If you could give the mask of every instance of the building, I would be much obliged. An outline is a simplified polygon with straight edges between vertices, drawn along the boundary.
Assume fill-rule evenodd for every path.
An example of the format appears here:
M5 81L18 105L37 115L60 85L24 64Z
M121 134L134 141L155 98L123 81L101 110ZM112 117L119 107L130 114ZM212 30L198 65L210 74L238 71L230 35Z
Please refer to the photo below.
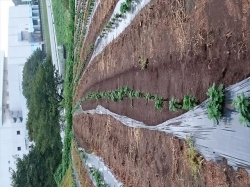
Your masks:
M32 2L32 0L12 0L12 1L15 5L16 6L21 5L25 5L33 3Z
M9 92L9 85L12 83L8 81L8 66L7 59L4 55L4 52L0 51L0 95L1 99L0 118L1 122L0 129L0 181L1 187L10 187L10 180L11 172L10 174L11 168L15 170L16 166L14 156L21 157L29 152L29 142L27 142L26 131L24 121L21 116L23 114L13 113L10 108L12 104L10 103Z
M25 5L21 6L16 6L10 7L9 14L9 21L8 52L9 56L8 57L9 81L13 83L9 86L9 92L10 102L13 103L10 107L11 111L12 111L16 114L21 114L21 111L25 111L24 105L20 97L23 97L21 92L22 92L21 86L22 80L22 73L23 67L29 56L39 47L41 47L42 42L41 37L41 29L39 15L38 5Z
M27 112L26 101L22 93L22 73L24 65L28 58L37 48L41 47L42 42L41 39L41 31L38 6L36 5L22 5L11 7L9 11L9 19L8 52L8 58L5 57L4 52L0 51L0 99L1 103L0 108L0 182L0 187L7 187L11 186L11 169L16 169L15 160L14 156L22 158L23 155L28 153L31 142L29 142L26 128Z

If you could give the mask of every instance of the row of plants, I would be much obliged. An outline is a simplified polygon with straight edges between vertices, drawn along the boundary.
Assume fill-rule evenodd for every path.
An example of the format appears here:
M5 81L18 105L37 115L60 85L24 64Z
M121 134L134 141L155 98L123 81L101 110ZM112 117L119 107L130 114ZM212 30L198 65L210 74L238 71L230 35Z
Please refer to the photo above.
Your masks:
M164 101L168 101L162 97L158 95L153 95L150 93L144 93L140 91L136 91L126 86L124 86L115 90L107 91L108 92L100 91L88 93L81 100L77 102L76 106L72 109L73 114L81 104L86 101L103 99L110 100L114 102L121 101L125 98L131 98L131 104L133 107L133 99L140 98L144 98L147 102L154 101L154 106L156 110L161 110L164 106ZM222 116L223 105L225 97L223 83L217 87L214 83L208 90L206 94L209 96L209 100L206 106L208 118L214 121L214 122L219 121ZM238 96L234 99L232 103L236 110L241 114L239 119L240 123L245 123L248 127L250 124L250 103L248 98L246 98L244 94ZM175 112L181 109L186 110L191 110L198 104L198 100L193 96L186 94L181 102L177 99L173 98L169 101L169 111Z
M85 20L84 18L84 23L83 23L84 25L83 30L81 26L80 28L80 35L79 32L76 36L76 42L77 40L76 47L77 50L76 53L75 65L77 66L79 62L81 49L82 44L86 36L87 32L87 26L88 26L90 21L90 17L94 8L95 2L95 0L90 0L88 7L88 8L85 13L84 11L85 16L84 14Z
M154 106L156 110L160 110L163 109L164 105L164 101L168 101L162 97L158 95L154 95L150 93L142 93L144 92L134 90L126 86L123 86L119 88L118 89L105 92L98 92L100 91L95 92L87 93L87 95L77 102L76 106L72 109L73 114L81 104L86 101L90 100L94 100L105 99L110 100L114 102L121 101L125 98L130 98L131 100L131 106L133 106L133 99L140 98L144 98L146 102L154 101ZM185 95L183 101L183 107L181 107L185 110L189 110L194 108L192 107L196 106L196 104L197 100L193 97L189 95ZM169 101L169 110L172 111L176 111L181 108L179 107L181 106L179 101L175 99L173 99Z
M100 35L101 38L105 36L104 35L108 33L108 32L119 19L120 18L122 18L122 15L126 13L126 12L130 10L132 2L132 0L126 0L126 1L122 3L120 9L120 13L115 14L108 23L107 23L102 32ZM82 30L81 34L76 34L76 41L77 41L76 45L75 64L77 66L79 62L80 56L80 47L82 43L85 38L87 27L84 27L83 32ZM83 64L81 68L79 73L77 73L76 77L74 82L78 82L79 79L85 67L86 61L87 58L85 57L84 61L83 59ZM89 8L87 13L88 13L87 20L89 23L90 16L92 12L94 4L94 0L91 0ZM86 26L86 23L85 24Z
M96 186L99 187L108 187L108 186L105 182L99 170L98 170L93 167L89 167L90 172L92 175L96 183Z
M94 179L96 183L96 186L99 187L108 187L108 186L105 182L101 174L101 172L93 167L88 167L90 172L90 173ZM85 153L81 150L78 149L78 144L75 138L74 139L73 144L79 155L85 163L86 159L86 157Z
M122 16L131 9L132 0L126 0L125 2L121 3L120 9L120 13L116 13L110 20L106 25L99 36L101 37L99 38L103 38L106 35L115 24L117 24L117 23Z
M84 17L86 10L88 4L86 2L88 1L84 0L82 3L82 6L79 11L76 15L77 19L75 29L74 43L75 47L75 59L78 60L79 60L80 56L80 50L79 41L81 40L82 30L82 26L84 23Z

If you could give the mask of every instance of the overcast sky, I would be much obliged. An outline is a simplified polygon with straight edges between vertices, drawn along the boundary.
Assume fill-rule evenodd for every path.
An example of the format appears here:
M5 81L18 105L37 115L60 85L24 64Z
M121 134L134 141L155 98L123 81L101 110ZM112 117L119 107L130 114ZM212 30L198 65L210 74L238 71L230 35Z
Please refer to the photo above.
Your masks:
M8 50L8 23L9 11L9 7L14 5L11 0L0 0L0 50L4 50L5 54L5 56L7 56Z

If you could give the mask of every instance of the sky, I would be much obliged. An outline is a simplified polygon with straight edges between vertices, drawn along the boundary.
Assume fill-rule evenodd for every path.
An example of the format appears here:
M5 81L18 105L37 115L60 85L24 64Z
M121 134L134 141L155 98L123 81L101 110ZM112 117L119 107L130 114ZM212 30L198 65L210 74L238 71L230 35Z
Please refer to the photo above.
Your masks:
M14 5L12 1L10 0L0 0L0 50L3 50L5 52L5 56L7 56L8 52L8 23L9 11L9 7Z

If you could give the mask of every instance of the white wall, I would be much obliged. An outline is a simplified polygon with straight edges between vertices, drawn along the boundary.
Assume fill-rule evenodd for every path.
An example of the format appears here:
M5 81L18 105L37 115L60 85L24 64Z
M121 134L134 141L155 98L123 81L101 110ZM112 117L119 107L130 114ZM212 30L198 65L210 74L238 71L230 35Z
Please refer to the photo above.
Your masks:
M9 168L16 169L15 160L13 156L18 155L20 155L18 157L22 158L23 154L27 154L28 152L26 149L24 136L22 135L25 133L23 129L23 123L18 123L20 124L0 126L0 131L0 186L3 187L10 187L11 179L11 173L9 172ZM19 147L21 147L21 151L16 150ZM17 131L20 131L20 135L17 135Z

